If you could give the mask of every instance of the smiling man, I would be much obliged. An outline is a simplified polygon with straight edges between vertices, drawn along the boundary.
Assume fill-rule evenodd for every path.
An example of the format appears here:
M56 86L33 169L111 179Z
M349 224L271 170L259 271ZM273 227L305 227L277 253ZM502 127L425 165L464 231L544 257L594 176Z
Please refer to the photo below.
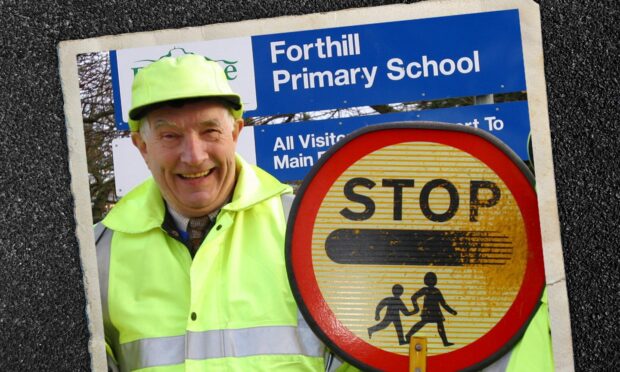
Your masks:
M164 58L143 69L136 75L132 89L132 107L129 114L133 142L142 155L153 176L121 199L96 229L105 336L110 369L171 371L202 370L231 371L316 371L325 369L324 348L300 316L288 283L284 259L285 217L282 198L292 190L263 171L247 163L234 152L243 125L241 98L230 89L225 76L219 65L195 54L176 58Z
M229 197L235 185L236 175L235 148L239 134L243 126L243 119L236 119L222 103L211 101L198 101L187 103L181 107L164 106L153 110L144 117L140 131L132 134L132 140L141 153L161 191L163 197L172 209L187 217L200 217L220 208Z

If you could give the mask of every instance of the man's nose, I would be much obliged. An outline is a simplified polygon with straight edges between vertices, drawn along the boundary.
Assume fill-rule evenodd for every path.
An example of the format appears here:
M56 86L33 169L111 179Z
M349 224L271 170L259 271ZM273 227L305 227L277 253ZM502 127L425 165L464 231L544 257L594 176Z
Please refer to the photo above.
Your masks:
M187 164L192 165L200 165L204 160L208 158L207 148L207 144L203 141L200 138L197 134L191 134L186 136L183 142L183 145L181 157L181 161Z

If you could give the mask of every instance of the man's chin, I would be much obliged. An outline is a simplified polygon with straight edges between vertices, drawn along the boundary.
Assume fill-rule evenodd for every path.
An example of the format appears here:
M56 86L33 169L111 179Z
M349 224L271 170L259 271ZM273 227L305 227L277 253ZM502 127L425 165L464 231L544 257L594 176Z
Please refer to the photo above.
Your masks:
M212 212L221 207L219 204L218 200L209 199L207 200L201 200L197 201L195 200L191 201L187 201L178 206L178 211L182 214L187 217L199 217L204 216Z

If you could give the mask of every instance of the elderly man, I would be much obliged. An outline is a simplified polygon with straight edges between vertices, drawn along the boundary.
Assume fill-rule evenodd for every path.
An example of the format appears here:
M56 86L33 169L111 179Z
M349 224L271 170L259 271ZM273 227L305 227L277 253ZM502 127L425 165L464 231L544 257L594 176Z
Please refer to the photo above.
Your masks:
M300 316L288 283L284 259L285 216L282 198L292 190L261 170L247 163L234 152L243 124L241 98L230 89L223 72L217 64L197 55L187 55L176 58L164 58L143 69L136 75L132 90L132 107L129 114L133 142L142 155L153 176L123 197L96 229L106 344L110 367L124 371L153 368L158 371L205 370L230 371L313 371L325 369L324 348Z

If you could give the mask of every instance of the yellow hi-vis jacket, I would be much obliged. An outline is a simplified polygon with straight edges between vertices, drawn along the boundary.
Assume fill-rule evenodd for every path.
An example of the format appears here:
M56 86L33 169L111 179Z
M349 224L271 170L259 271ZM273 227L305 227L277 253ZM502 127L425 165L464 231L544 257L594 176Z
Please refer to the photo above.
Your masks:
M550 329L547 294L545 289L542 297L540 305L530 322L520 340L505 354L501 358L482 370L484 372L519 372L523 371L554 372L554 365Z
M288 283L284 255L285 221L280 194L291 192L290 188L261 170L251 166L237 156L238 179L231 202L221 209L213 226L192 261L189 251L177 238L166 233L162 227L165 215L165 206L158 187L151 178L123 197L102 222L108 228L98 244L98 253L107 355L116 362L121 371L320 371L324 370L324 347L300 316Z

